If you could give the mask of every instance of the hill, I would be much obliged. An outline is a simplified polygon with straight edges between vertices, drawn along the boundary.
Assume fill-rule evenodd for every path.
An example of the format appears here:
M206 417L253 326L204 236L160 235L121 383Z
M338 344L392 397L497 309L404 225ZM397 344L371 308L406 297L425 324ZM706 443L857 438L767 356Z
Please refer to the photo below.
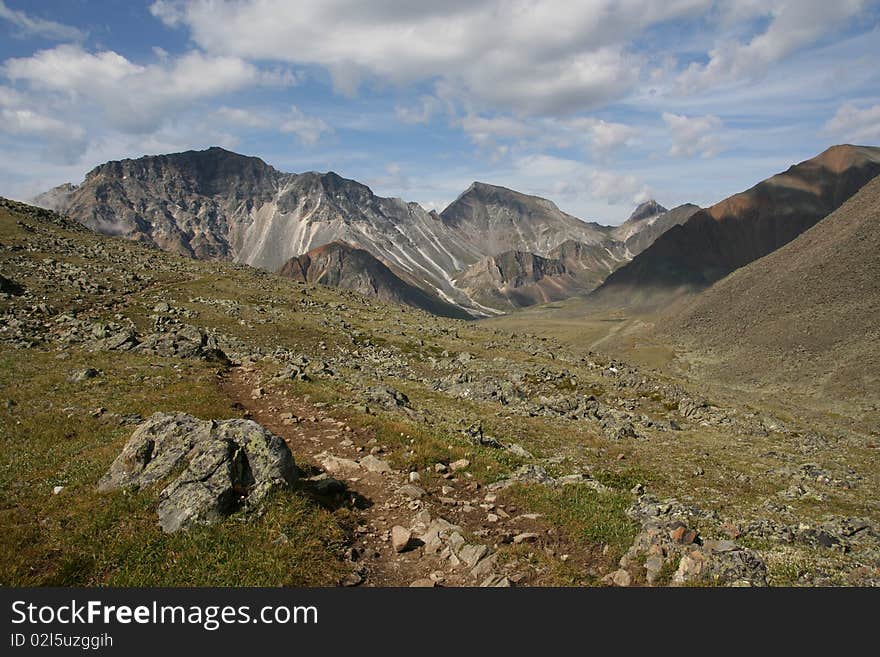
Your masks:
M661 332L701 354L712 375L730 381L766 383L798 389L809 388L813 394L841 398L880 400L880 199L880 177L876 177L835 211L785 246L741 268L714 284L672 315L657 322Z

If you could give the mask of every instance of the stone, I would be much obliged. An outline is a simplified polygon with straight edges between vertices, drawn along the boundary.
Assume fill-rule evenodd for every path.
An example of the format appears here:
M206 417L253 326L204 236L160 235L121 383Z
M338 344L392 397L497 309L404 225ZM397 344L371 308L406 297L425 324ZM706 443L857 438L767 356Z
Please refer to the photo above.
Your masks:
M52 490L53 494L56 495L60 494L64 489L64 486L54 486Z
M408 484L401 487L397 490L398 493L415 500L420 499L425 495L426 495L426 491L422 488L418 486L412 484Z
M372 402L387 407L401 407L406 408L410 407L410 402L406 395L395 389L387 386L375 386L370 388L366 391L367 401Z
M419 472L413 471L409 473L408 478L410 482L410 483L414 483L419 482L421 479Z
M393 548L397 553L401 553L407 550L410 546L412 535L411 530L395 524L391 531L391 539Z
M459 459L449 464L449 468L454 472L462 470L468 468L470 465L470 461L467 459Z
M513 544L520 544L528 542L530 543L537 541L539 537L539 534L532 532L526 532L515 535L513 538Z
M471 570L471 576L475 579L479 580L488 576L494 571L497 563L497 554L492 554L481 559Z
M530 459L533 458L533 455L520 445L515 443L514 443L507 446L507 450L513 454L522 458Z
M409 587L420 588L422 587L427 588L432 588L437 586L437 582L431 578L422 578L414 581L410 583Z
M360 466L370 472L381 473L391 473L393 470L387 461L380 459L373 455L367 455L360 460Z
M631 584L631 575L627 570L623 569L619 569L612 574L611 580L615 586L622 587L629 587Z
M465 544L458 552L458 556L467 568L471 568L477 564L482 558L488 554L489 550L487 546L482 544Z
M99 491L109 491L121 488L144 489L183 469L159 494L158 515L162 530L170 533L197 524L210 524L243 507L257 505L272 489L291 486L297 480L297 471L292 454L284 441L253 421L238 419L218 421L202 420L183 413L174 414L156 413L138 426L99 484Z
M325 454L323 455L318 455L322 468L326 471L335 474L350 474L355 473L361 470L360 464L353 460L332 455Z
M70 382L81 382L93 378L95 378L101 375L100 371L92 367L88 367L71 373L67 380Z

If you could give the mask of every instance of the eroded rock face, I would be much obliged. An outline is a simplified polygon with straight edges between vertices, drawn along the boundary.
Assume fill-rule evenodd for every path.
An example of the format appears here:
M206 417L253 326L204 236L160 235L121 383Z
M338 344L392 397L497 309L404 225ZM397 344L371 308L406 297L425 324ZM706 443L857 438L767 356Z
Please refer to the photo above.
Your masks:
M157 511L162 529L169 533L196 524L212 523L246 505L258 503L274 488L293 485L298 475L292 454L282 439L250 420L233 419L221 421L202 420L183 413L174 414L156 413L139 426L99 484L99 490L108 491L123 488L139 489L151 486L182 469L179 475L160 492Z

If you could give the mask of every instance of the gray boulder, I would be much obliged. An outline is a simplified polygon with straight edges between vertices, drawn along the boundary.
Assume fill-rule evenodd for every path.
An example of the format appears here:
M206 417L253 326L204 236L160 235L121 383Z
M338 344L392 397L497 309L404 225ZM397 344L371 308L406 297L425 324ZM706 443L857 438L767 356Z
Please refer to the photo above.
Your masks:
M292 485L297 479L297 472L292 454L284 441L253 421L233 419L218 422L198 419L183 413L174 414L156 413L139 426L99 484L99 490L108 491L123 488L138 489L148 487L178 472L178 476L159 493L158 520L164 532L173 532L191 525L212 523L244 506L259 503L271 489Z

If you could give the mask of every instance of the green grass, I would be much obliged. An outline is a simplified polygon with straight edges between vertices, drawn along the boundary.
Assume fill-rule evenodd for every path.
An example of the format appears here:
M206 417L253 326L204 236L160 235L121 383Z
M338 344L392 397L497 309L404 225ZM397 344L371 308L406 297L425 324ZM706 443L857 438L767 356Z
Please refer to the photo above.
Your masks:
M628 492L615 490L599 492L584 486L573 485L551 488L535 485L517 485L509 489L507 495L520 506L542 514L549 523L564 533L579 550L601 553L604 547L609 546L606 555L608 561L616 562L631 545L636 533L636 526L624 513L633 501Z
M216 366L201 362L175 361L130 354L90 354L68 349L68 359L58 361L54 352L0 350L0 401L14 400L12 407L0 403L0 491L4 500L0 513L0 585L122 585L126 586L191 585L330 585L342 576L341 553L345 535L336 518L296 491L279 492L264 505L265 512L257 515L237 514L214 526L166 535L158 528L154 509L158 487L135 494L124 492L99 494L95 486L134 428L120 425L116 414L137 413L146 416L154 412L183 410L203 418L227 418L240 414L216 384ZM69 372L88 366L101 370L103 375L77 383L67 382ZM107 411L94 418L91 412L100 405ZM53 486L65 486L59 495L52 494Z

